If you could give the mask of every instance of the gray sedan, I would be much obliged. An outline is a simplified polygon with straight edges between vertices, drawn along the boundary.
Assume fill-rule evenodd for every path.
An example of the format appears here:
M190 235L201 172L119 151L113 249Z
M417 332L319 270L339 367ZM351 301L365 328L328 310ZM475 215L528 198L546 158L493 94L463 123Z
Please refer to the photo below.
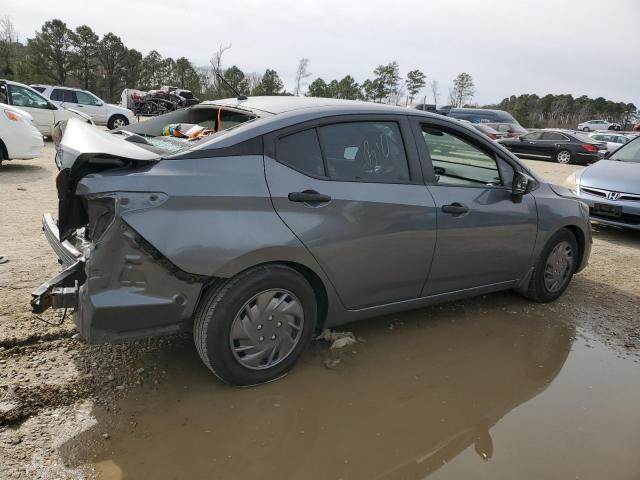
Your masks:
M50 307L75 309L74 320L82 338L90 342L116 341L191 330L202 362L222 380L239 386L274 380L291 370L315 332L361 319L511 288L538 302L554 301L565 291L573 275L586 267L592 243L587 207L565 188L550 185L538 178L511 153L472 128L442 116L397 107L329 99L285 97L253 97L207 102L109 133L73 120L57 134L59 175L56 181L60 203L57 222L45 214L45 234L67 269L34 291L31 308L38 313Z
M591 218L600 223L640 230L640 136L624 145L603 160L569 176L564 185L572 190L584 201L589 205Z

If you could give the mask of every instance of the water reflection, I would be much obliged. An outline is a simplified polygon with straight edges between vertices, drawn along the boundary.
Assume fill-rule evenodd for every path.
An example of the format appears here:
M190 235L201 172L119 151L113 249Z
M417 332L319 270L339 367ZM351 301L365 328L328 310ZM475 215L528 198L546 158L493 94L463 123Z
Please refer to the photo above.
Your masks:
M106 417L92 430L73 440L63 448L72 464L80 446L97 439L96 467L101 479L170 478L356 478L405 479L424 478L471 446L488 463L501 454L494 449L490 430L505 414L543 391L561 370L574 339L573 327L540 319L503 314L465 316L456 311L426 320L423 311L401 316L403 325L389 331L389 318L358 324L356 331L367 340L341 356L338 370L328 370L322 363L328 353L325 345L315 345L292 375L278 382L252 389L233 389L220 385L202 368L193 350L167 353L169 380L156 388L140 391L123 406L118 425L109 425ZM108 429L112 433L110 442L100 442L99 434Z

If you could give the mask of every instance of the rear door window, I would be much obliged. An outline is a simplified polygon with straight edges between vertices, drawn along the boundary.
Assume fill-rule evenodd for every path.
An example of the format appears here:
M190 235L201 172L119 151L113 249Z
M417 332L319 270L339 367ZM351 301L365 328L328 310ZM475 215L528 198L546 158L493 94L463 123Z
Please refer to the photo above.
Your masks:
M335 180L398 183L408 182L410 178L408 163L402 138L398 124L394 122L386 121L375 122L369 121L340 123L319 127L318 132L322 149L325 159L328 177Z
M325 176L325 171L319 142L316 130L312 128L280 138L277 143L276 148L276 156L277 160L303 173L313 176Z

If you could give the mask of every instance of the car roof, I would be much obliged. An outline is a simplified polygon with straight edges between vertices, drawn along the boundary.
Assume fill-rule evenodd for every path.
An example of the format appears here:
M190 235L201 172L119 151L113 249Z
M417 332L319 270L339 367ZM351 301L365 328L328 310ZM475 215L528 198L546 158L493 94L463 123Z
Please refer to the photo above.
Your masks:
M221 105L264 112L272 114L279 114L304 109L308 111L315 110L326 111L326 107L337 107L342 110L349 111L353 113L364 112L369 112L399 114L405 115L410 114L429 115L421 110L409 110L403 107L369 102L318 97L272 96L256 96L245 99L230 98L203 102L199 105Z

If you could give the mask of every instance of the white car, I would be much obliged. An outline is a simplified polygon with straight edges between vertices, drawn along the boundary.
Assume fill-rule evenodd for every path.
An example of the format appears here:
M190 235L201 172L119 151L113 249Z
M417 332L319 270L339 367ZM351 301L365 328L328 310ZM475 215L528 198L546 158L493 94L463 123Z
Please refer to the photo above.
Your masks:
M126 108L116 105L107 103L89 91L70 87L42 85L32 85L32 87L42 93L42 95L57 105L80 110L90 116L95 124L106 126L110 129L119 128L135 122L135 117L134 112Z
M616 133L590 133L589 136L595 140L606 142L608 152L612 153L620 147L625 144L632 139L622 134Z
M33 119L30 114L17 108L7 105L0 104L0 165L4 160L23 159L30 159L42 156L44 147L43 136L33 124Z
M73 118L92 123L91 118L79 112L75 111L55 105L29 86L20 83L7 80L0 80L0 104L5 104L17 107L31 115L35 127L45 136L51 137L53 133L54 128L59 122Z
M611 123L605 120L591 120L578 124L577 129L578 130L587 132L591 131L604 130L621 130L621 125L615 123Z

